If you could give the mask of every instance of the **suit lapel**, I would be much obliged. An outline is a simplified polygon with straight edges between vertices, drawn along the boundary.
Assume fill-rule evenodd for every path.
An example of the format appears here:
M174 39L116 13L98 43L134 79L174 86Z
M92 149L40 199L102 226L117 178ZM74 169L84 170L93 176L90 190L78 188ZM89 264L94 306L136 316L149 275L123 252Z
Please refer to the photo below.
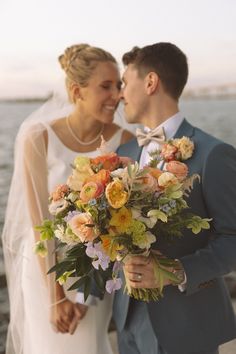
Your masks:
M175 135L174 134L174 138L180 138L184 136L191 137L194 135L194 127L185 119L184 119L177 131Z

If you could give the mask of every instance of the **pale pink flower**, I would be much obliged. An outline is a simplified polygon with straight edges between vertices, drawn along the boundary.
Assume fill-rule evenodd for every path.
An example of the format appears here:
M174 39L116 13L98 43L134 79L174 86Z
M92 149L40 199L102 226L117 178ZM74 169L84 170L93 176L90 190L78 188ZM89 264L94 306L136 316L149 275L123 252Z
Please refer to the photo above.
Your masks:
M94 223L91 214L87 213L80 213L71 218L68 223L73 233L79 237L82 243L83 242L87 242L91 241L92 242L97 236L95 230ZM87 226L90 225L92 226Z

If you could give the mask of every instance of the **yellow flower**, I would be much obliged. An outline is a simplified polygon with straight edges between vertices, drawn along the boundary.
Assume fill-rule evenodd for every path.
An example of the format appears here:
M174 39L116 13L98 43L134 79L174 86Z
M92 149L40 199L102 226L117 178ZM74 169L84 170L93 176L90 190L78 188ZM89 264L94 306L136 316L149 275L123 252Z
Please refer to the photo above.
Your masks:
M117 211L113 211L112 213L112 217L110 221L110 226L115 226L118 232L123 233L121 232L126 232L126 231L130 226L132 222L132 214L131 210L126 208L127 207L123 207Z
M119 209L120 208L127 202L128 198L128 193L124 190L124 186L121 181L117 180L114 180L114 181L108 184L106 188L105 194L109 204L115 209Z
M173 140L173 144L177 147L181 155L181 159L183 160L187 160L188 159L192 156L194 148L194 144L188 137L184 136L180 139L175 139Z
M111 261L115 261L120 250L121 251L124 247L124 246L115 241L115 236L112 236L108 234L109 235L104 235L100 236L102 241L102 245L104 250L106 254L110 257Z
M80 171L87 171L87 169L91 166L90 163L90 158L86 157L78 156L74 159L74 164L77 170Z

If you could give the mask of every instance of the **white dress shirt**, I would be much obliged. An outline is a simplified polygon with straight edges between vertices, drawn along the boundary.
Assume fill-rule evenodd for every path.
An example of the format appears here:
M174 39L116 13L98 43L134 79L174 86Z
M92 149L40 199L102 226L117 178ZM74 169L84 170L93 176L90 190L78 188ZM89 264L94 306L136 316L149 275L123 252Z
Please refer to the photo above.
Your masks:
M179 127L183 121L184 118L180 111L174 115L169 118L160 125L160 127L163 127L165 132L166 139L168 140L172 138L173 138ZM140 163L139 161L140 168L143 168L143 166L147 165L151 158L150 157L149 152L157 150L160 147L158 143L154 141L151 141L150 143L143 147L142 154L141 152ZM144 128L145 132L147 132L151 130L151 129L147 127Z

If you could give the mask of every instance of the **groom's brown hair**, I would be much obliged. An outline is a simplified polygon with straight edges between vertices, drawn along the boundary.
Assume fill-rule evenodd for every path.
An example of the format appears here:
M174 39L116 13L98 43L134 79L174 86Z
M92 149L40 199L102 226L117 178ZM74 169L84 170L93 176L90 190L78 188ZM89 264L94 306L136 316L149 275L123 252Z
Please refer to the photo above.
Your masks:
M178 47L171 43L165 42L155 43L155 44L146 46L142 48L135 47L130 51L124 54L122 58L124 65L133 64L141 77L144 77L148 72L153 71L158 75L161 81L166 92L173 98L177 100L180 96L187 81L188 75L188 65L186 56Z

